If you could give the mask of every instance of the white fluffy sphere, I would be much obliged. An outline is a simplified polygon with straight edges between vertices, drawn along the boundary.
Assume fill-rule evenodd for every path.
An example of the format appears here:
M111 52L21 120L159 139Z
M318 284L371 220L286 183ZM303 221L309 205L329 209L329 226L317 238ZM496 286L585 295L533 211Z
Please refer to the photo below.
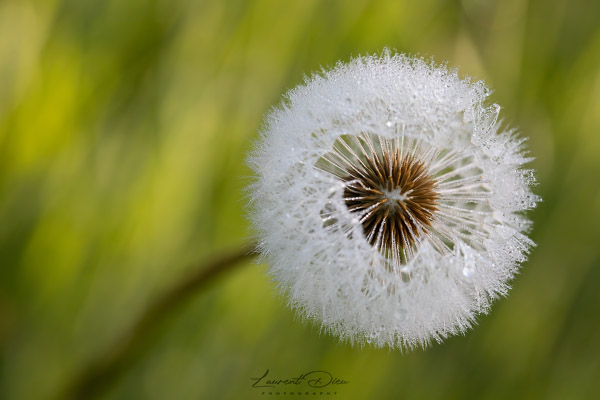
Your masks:
M498 121L499 105L484 103L490 91L482 83L460 78L455 70L386 51L380 56L359 57L307 79L306 83L288 92L282 105L270 112L249 161L258 178L250 187L252 208L251 219L259 237L260 248L272 276L301 315L319 323L324 330L352 343L413 348L469 329L478 313L487 312L492 299L507 293L511 279L533 244L524 234L530 225L521 212L533 208L539 199L529 191L534 182L532 171L521 167L531 159L524 156L523 143L514 130L503 130Z

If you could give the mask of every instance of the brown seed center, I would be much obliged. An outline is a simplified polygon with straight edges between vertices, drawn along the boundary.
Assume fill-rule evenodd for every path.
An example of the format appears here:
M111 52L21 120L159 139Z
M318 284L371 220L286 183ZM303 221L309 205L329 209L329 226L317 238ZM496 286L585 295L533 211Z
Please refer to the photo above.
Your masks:
M326 154L317 165L320 169L332 173L345 183L343 196L347 207L352 212L357 214L368 242L397 261L402 261L413 252L415 244L420 237L431 230L440 195L437 189L437 182L429 173L427 162L415 155L418 145L403 138L389 139L373 134L343 135L335 143L332 151Z
M411 247L416 241L431 225L439 196L435 189L435 181L429 176L425 164L411 156L402 156L399 151L385 152L381 155L370 157L358 168L346 171L350 174L343 178L346 183L344 194L345 202L350 211L362 214L361 220L365 235L370 243L382 250L393 249L399 246L405 249Z

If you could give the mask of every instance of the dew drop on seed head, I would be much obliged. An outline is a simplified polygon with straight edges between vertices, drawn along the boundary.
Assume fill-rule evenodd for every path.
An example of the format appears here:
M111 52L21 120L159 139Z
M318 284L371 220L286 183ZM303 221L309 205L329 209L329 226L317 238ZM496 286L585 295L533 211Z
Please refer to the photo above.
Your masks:
M465 252L464 259L465 265L462 272L463 274L466 278L472 278L475 272L475 259L473 255L472 255L470 251L466 251L468 252Z

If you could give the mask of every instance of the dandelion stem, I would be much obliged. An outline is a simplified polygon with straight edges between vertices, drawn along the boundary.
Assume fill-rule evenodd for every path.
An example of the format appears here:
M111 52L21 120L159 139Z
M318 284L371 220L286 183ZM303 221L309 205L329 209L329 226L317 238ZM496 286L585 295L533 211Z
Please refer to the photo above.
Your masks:
M255 244L249 244L218 257L214 257L185 276L171 287L149 303L147 307L134 322L131 327L118 337L108 351L100 354L87 365L75 378L60 398L69 399L89 399L99 396L107 390L109 386L132 366L142 355L152 342L152 338L156 336L157 329L166 318L179 308L190 298L217 277L255 256Z

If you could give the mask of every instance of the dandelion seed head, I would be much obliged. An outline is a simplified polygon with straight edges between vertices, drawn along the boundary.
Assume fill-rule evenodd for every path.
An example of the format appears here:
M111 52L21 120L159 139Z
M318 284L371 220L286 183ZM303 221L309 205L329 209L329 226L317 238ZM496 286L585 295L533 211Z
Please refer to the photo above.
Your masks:
M508 284L534 244L525 234L531 224L522 214L540 201L529 189L535 182L532 171L522 167L532 159L525 157L524 143L515 130L504 130L498 120L499 106L485 104L490 92L482 82L459 78L457 71L416 58L385 52L380 56L362 56L307 79L306 83L288 92L281 106L270 111L249 161L258 176L250 188L252 208L251 219L260 239L260 248L272 276L301 315L320 324L324 330L354 344L413 348L468 330L477 314L487 312L493 299L507 294Z

